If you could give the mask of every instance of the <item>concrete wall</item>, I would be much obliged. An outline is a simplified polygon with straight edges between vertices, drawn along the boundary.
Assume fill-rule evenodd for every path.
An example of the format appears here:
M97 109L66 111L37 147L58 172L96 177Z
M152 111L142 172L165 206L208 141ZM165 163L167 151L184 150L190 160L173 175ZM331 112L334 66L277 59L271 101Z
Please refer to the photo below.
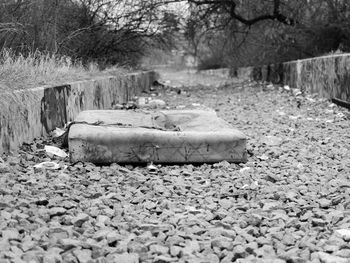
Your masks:
M265 81L280 84L288 85L293 88L297 88L308 93L317 93L326 98L336 98L347 101L350 101L350 54L340 54L338 55L333 55L313 58L309 59L292 61L281 64L274 64L255 67L247 67L235 69L230 71L229 69L221 69L208 72L204 71L203 73L212 75L223 76L222 72L231 72L230 77L236 77L245 80Z
M199 72L203 74L216 76L226 78L237 78L241 80L247 80L245 81L254 80L260 81L262 80L267 81L280 82L281 80L282 69L281 65L277 65L271 64L272 65L253 67L244 67L233 69L226 68L209 70L203 70Z
M283 64L283 75L284 83L294 88L297 88L310 93L317 93L326 98L337 98L346 101L350 101L350 54L341 54L337 55L327 56L309 59L294 61Z
M208 75L216 76L220 77L227 78L233 77L231 70L232 69L226 68L220 68L222 69L217 69L203 70L199 72Z
M157 78L157 74L153 71L128 74L123 76L105 76L94 79L75 82L64 85L52 87L48 86L2 94L0 102L0 153L14 151L18 150L18 146L25 142L31 142L34 138L45 136L57 127L62 127L68 122L73 120L81 110L96 109L110 109L116 104L125 103L143 91L149 91L150 87Z

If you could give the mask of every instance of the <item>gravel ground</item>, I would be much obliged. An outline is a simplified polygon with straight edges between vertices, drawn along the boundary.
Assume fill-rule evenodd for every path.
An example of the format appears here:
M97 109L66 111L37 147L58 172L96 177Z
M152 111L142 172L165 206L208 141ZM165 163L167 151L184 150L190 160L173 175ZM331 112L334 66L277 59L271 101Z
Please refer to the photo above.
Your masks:
M3 156L0 160L0 262L195 262L346 262L350 262L350 148L350 124L348 112L317 97L297 97L282 88L251 83L226 83L225 87L217 88L225 82L221 79L177 74L163 75L167 83L177 83L177 88L162 89L160 98L167 101L170 108L197 107L203 106L214 108L219 115L247 134L249 138L248 148L249 160L247 164L230 164L226 162L210 165L157 166L158 170L150 170L145 167L120 166L116 164L106 167L98 167L89 163L70 164L66 161L48 157L43 150L43 145L53 143L42 139L23 146L20 156ZM60 164L60 170L33 169L36 163L53 160ZM184 88L190 78L192 87Z

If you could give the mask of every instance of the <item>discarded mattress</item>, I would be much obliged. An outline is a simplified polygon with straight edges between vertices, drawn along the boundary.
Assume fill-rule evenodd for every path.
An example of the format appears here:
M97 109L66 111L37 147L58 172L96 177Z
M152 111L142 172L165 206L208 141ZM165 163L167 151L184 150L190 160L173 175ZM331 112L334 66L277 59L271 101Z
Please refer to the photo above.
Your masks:
M121 110L93 110L91 111L84 111L79 114L74 123L70 128L68 140L71 162L83 161L95 163L146 163L150 162L159 163L211 163L225 160L229 162L246 162L246 138L244 134L233 128L226 122L218 117L214 111L200 110L127 111Z

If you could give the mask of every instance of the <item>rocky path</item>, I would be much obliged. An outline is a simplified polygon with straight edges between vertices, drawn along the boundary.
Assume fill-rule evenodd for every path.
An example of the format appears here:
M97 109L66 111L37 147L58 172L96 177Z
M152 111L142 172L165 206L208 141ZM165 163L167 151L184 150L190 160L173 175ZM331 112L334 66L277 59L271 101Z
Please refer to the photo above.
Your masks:
M249 160L246 164L230 164L226 162L210 165L159 166L151 170L144 167L120 166L116 164L106 167L98 167L88 163L70 164L66 161L48 157L42 149L49 141L39 140L24 147L19 157L3 156L0 162L0 262L204 262L350 262L350 122L348 112L319 98L294 96L291 92L281 88L250 83L227 83L223 80L198 76L172 74L164 74L164 81L176 84L176 88L160 89L160 98L166 100L170 108L197 107L204 106L214 108L219 115L247 134L249 138L248 148ZM57 170L34 169L35 164L52 159L61 165ZM189 78L192 82L191 87L185 87Z

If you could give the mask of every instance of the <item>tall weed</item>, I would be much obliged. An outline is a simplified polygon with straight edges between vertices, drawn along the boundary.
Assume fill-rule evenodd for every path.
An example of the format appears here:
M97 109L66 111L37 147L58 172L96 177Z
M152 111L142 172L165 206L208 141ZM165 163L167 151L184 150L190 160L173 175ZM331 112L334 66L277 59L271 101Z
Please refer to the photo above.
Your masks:
M85 66L79 61L66 56L62 56L51 54L46 54L38 51L24 55L22 54L16 54L10 49L3 49L0 53L0 90L15 90L55 84L63 84L71 81L85 79L98 75L108 74L111 70L105 72L101 72L98 67L97 64L91 63ZM113 73L118 75L118 68L114 68ZM124 73L124 69L119 69L120 73Z

